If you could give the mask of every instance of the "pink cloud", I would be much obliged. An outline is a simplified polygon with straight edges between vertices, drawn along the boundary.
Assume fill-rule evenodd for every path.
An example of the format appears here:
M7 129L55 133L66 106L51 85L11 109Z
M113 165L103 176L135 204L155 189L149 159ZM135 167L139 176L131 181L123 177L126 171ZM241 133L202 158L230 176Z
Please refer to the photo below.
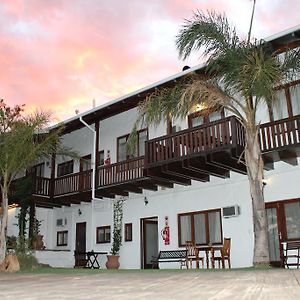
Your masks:
M3 0L0 5L0 66L2 71L0 75L0 96L12 105L25 103L30 107L51 108L60 119L73 116L76 107L83 111L90 108L94 97L98 105L180 71L184 64L198 64L198 55L187 62L179 62L174 42L174 38L183 22L184 18L190 18L194 9L225 11L241 30L242 32L247 33L252 3L247 0L238 1L239 5L223 0L159 0L145 1L137 0L125 1L117 0L103 1L81 0L53 0L49 1L31 0ZM257 3L256 19L253 32L262 37L280 30L299 24L298 1L291 0L295 6L291 7L282 2L267 0Z

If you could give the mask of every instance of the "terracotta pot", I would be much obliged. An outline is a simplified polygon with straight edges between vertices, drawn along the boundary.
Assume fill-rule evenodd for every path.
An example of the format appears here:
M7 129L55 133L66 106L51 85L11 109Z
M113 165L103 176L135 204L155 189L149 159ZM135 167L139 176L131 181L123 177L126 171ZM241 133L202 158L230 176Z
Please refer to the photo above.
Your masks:
M120 264L119 261L119 255L107 255L107 259L106 266L107 269L119 269Z

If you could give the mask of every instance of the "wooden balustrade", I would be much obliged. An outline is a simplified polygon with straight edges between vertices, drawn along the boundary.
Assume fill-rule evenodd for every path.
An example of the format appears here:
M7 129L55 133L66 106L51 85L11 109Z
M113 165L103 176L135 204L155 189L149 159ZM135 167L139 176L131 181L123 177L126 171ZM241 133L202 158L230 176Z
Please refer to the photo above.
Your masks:
M288 118L279 120L274 122L265 123L260 126L259 134L259 138L261 149L263 153L274 151L278 149L300 144L300 115Z
M50 178L38 177L33 177L33 181L32 194L42 196L50 196L50 188L51 180Z
M89 170L85 171L71 174L61 177L55 179L54 184L54 196L57 196L67 194L82 192L86 191L91 190L91 182L92 170Z
M113 185L139 179L143 177L144 161L144 156L116 163L106 166L102 166L98 168L98 175L97 177L98 181L96 185L98 187L102 187L108 185Z
M176 160L180 158L192 157L202 152L208 152L214 150L218 150L230 146L236 146L238 145L244 147L245 143L244 131L239 121L233 116L231 116L211 123L191 128L169 135L164 136L150 140L146 144L145 167L154 164L165 161L169 161Z

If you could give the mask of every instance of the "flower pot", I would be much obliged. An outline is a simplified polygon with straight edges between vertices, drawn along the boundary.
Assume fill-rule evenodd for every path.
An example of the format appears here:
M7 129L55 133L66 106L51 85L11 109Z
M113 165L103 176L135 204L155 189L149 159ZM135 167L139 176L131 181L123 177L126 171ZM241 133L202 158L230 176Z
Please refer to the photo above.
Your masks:
M120 265L119 260L119 255L107 255L107 259L106 266L107 269L118 269Z

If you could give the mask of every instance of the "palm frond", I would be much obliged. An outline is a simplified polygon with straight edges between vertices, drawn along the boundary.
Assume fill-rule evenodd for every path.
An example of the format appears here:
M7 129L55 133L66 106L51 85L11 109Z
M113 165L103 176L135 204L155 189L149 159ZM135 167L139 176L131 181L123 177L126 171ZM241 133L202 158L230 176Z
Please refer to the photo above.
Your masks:
M207 56L218 55L223 52L239 43L239 38L234 27L231 27L227 18L224 14L219 14L212 11L205 12L197 10L191 20L185 20L185 23L176 38L176 45L179 52L179 57L185 59L194 51L197 51L204 47L203 51L203 55Z

